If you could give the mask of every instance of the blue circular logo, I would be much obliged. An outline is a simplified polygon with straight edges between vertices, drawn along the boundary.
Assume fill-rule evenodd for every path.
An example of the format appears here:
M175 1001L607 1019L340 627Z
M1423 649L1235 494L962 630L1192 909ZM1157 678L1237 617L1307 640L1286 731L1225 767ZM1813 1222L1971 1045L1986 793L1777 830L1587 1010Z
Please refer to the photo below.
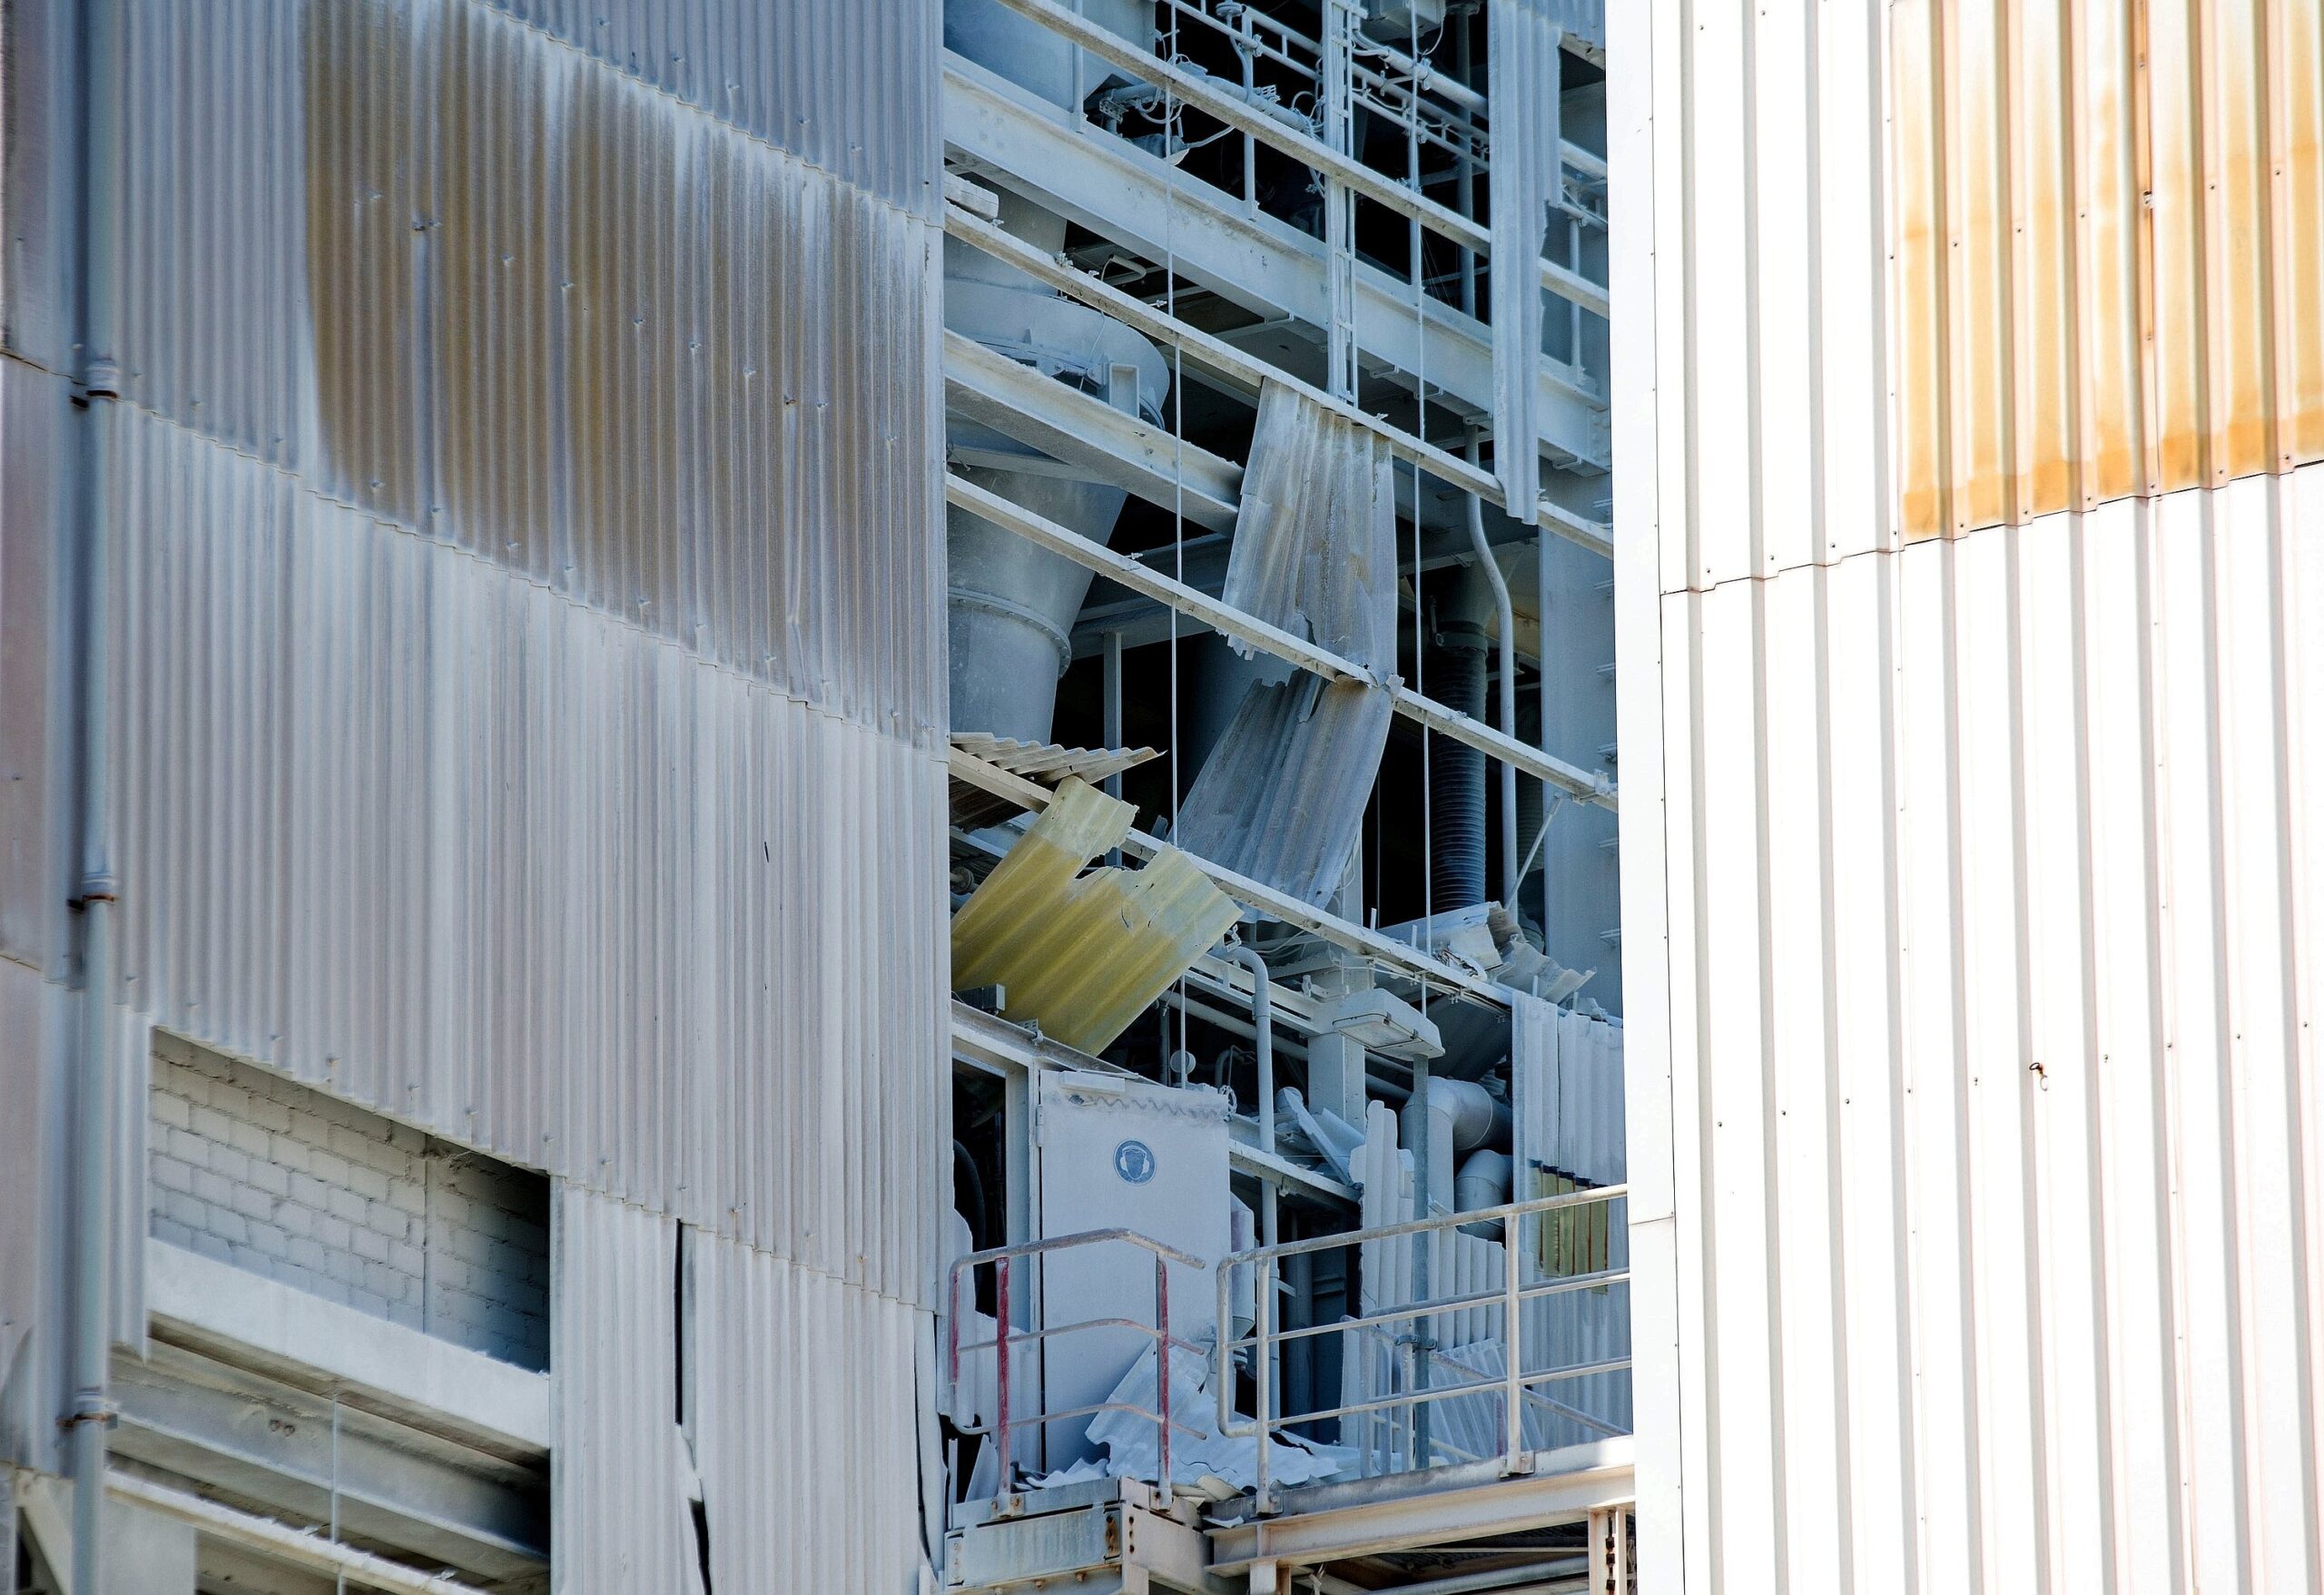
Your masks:
M1118 1175L1127 1183L1140 1185L1147 1183L1152 1178L1157 1166L1154 1155L1147 1144L1136 1139L1128 1139L1118 1144L1114 1152L1114 1165Z

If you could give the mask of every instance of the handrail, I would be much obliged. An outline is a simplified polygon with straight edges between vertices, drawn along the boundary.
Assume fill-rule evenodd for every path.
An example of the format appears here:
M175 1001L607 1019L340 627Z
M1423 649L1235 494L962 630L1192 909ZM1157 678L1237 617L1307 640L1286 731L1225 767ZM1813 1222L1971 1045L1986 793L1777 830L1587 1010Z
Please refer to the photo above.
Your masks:
M1057 1422L1115 1412L1152 1419L1157 1428L1160 1484L1167 1495L1172 1485L1172 1431L1200 1436L1201 1428L1178 1421L1172 1411L1170 1353L1175 1347L1202 1353L1206 1348L1170 1334L1168 1269L1171 1263L1199 1271L1208 1266L1202 1259L1131 1229L1114 1227L1049 1237L970 1253L954 1260L947 1271L947 1402L960 1433L993 1436L1001 1497L1014 1494L1014 1460L1011 1448L1010 1361L1013 1344L1021 1341L1037 1343L1070 1333L1109 1328L1130 1330L1156 1343L1157 1411L1112 1401L1034 1415L1033 1423L1041 1430ZM1127 1245L1153 1256L1155 1324L1120 1316L1106 1316L1018 1331L1011 1322L1011 1281L1017 1260L1107 1243ZM996 1413L988 1424L960 1424L957 1408L961 1353L990 1348L996 1352ZM963 1274L996 1263L996 1338L963 1344L960 1336L960 1283Z
M1272 1432L1289 1425L1401 1409L1418 1411L1430 1403L1500 1390L1504 1473L1527 1472L1531 1461L1523 1438L1523 1415L1529 1402L1561 1412L1592 1428L1607 1428L1602 1421L1533 1393L1535 1386L1626 1371L1631 1361L1625 1357L1528 1372L1522 1364L1521 1308L1528 1300L1629 1283L1627 1267L1525 1282L1521 1267L1524 1218L1613 1203L1628 1196L1627 1184L1615 1184L1462 1212L1259 1246L1229 1255L1216 1265L1219 1324L1232 1324L1230 1295L1236 1272L1253 1269L1254 1324L1248 1335L1222 1334L1216 1343L1214 1377L1220 1434L1256 1438L1256 1509L1262 1515L1275 1511L1269 1476ZM1273 1358L1284 1343L1328 1334L1378 1333L1386 1326L1497 1303L1502 1304L1502 1372L1450 1384L1427 1385L1374 1398L1277 1415L1274 1411ZM1487 1224L1503 1222L1502 1280L1497 1291L1470 1292L1407 1303L1326 1324L1278 1329L1272 1324L1275 1273L1284 1258ZM1233 1412L1234 1357L1246 1347L1251 1351L1255 1418L1241 1419ZM1429 1344L1424 1332L1406 1337L1427 1364L1481 1373Z

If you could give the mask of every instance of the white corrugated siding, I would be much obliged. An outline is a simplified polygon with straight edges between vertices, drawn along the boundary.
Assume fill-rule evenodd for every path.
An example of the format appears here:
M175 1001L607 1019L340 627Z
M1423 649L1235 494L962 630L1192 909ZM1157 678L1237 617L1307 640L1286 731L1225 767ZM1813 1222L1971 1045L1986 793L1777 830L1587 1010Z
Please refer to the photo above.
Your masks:
M698 1556L687 1498L686 1459L677 1419L676 1226L668 1217L559 1181L552 1208L552 1363L555 1369L551 1500L552 1589L559 1595L588 1595L613 1590L698 1591Z
M2319 1368L2324 1354L2324 1102L2315 1038L2324 895L2315 852L2324 791L2324 472L2310 468L1899 546L1887 358L1886 7L1696 4L1612 15L1617 356L1625 962L1642 1555L1672 1590L2312 1590L2319 1584Z
M2313 1035L2324 891L2309 856L2324 770L2324 471L2104 508L1662 601L1680 1420L1699 1459L1686 1470L1689 1564L1745 1586L2024 1588L2037 1569L2066 1589L2099 1568L2117 1588L2313 1588L2317 1561L2319 1284L2324 1284L2324 1103Z
M920 1589L923 1421L933 1413L935 1390L926 1380L932 1332L929 1316L743 1245L706 1237L692 1255L698 1339L699 1453L711 1549L711 1586L719 1590L861 1590L899 1595Z

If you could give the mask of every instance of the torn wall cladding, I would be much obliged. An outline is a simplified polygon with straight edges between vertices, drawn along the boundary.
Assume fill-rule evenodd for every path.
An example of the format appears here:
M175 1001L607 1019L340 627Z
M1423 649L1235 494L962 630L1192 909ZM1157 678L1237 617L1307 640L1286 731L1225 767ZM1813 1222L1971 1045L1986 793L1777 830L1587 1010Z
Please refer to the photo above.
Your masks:
M917 1588L921 1392L914 1374L933 1354L923 1315L908 1305L862 1292L751 1247L688 1232L681 1263L677 1227L665 1216L569 1186L559 1186L556 1212L557 1377L593 1396L556 1404L554 1533L560 1590L692 1590L706 1563L709 1590L906 1591ZM688 1396L677 1400L682 1365Z
M1196 856L1320 907L1336 892L1357 841L1393 714L1387 692L1353 681L1329 683L1301 674L1282 684L1254 682L1184 800L1171 837Z
M1907 537L1939 535L2267 472L2324 458L2324 4L2310 0L1904 0L1890 11L1894 89L1896 341L1903 530Z
M1069 778L952 920L953 984L962 989L996 983L1004 988L1009 1016L1038 1023L1045 1035L1087 1052L1099 1052L1227 930L1239 912L1184 852L1164 847L1139 871L1106 867L1081 873L1091 858L1122 842L1132 828L1134 807Z
M1225 604L1387 677L1396 664L1396 565L1393 458L1384 438L1291 389L1270 381L1263 389L1222 596ZM1230 644L1247 658L1256 650L1230 638Z
M1393 459L1382 438L1292 389L1269 382L1263 389L1224 586L1225 602L1374 672L1384 684L1395 674L1397 611ZM1203 766L1177 817L1172 839L1204 859L1319 906L1336 890L1357 837L1387 736L1393 709L1384 685L1352 681L1329 684L1303 674L1283 684L1253 683ZM1247 656L1254 651L1230 636L1229 645Z

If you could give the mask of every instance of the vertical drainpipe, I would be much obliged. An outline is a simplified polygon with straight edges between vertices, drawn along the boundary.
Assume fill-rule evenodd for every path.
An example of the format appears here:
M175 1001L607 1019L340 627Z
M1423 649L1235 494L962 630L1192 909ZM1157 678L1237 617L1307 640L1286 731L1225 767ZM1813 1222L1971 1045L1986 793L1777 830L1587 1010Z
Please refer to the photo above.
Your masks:
M1246 945L1234 948L1231 957L1251 973L1254 982L1252 1010L1257 1078L1257 1126L1260 1148L1271 1157L1275 1151L1274 1062L1272 1030L1271 974L1257 950ZM1261 1245L1271 1247L1278 1241L1278 1192L1271 1173L1258 1180L1261 1201ZM1281 1402L1280 1344L1273 1348L1259 1347L1256 1354L1270 1358L1268 1389L1271 1404ZM1272 1290L1267 1270L1260 1269L1255 1281L1256 1289ZM1258 1314L1256 1322L1263 1324L1274 1322L1271 1302L1269 1312ZM1259 1414L1262 1424L1275 1414L1271 1412Z
M76 1091L73 1238L72 1410L67 1418L74 1488L73 1588L85 1595L100 1595L105 1590L103 1525L108 1429L113 1419L107 1389L111 1312L117 908L109 836L111 625L110 410L120 385L115 349L116 186L121 167L118 121L111 85L123 54L118 0L82 0L79 36L81 203L78 229L79 413L82 457L75 507L80 559L83 651L78 685L82 737L79 819L82 1009Z

